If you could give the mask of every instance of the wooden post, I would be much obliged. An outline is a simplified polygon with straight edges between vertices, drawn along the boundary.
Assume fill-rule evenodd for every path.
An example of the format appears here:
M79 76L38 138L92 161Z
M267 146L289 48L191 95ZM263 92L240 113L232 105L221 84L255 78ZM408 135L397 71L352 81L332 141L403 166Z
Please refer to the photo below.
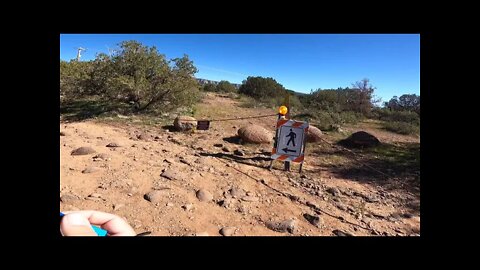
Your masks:
M274 142L274 144L273 148L275 148L276 150L277 146L278 132L278 128L276 127ZM271 160L271 164L270 162L269 170L271 170L272 169L274 160L272 158ZM278 115L277 122L275 123L275 127L278 122L278 119L279 121L281 117L280 112Z
M290 120L290 96L288 92L286 92L285 105L287 108L287 114L285 116L286 119L289 120ZM290 161L285 161L284 164L284 170L286 171L290 171Z
M304 136L303 147L303 152L304 158L301 163L300 165L299 172L300 173L302 172L303 164L305 160L305 154L307 139L307 135L305 132Z

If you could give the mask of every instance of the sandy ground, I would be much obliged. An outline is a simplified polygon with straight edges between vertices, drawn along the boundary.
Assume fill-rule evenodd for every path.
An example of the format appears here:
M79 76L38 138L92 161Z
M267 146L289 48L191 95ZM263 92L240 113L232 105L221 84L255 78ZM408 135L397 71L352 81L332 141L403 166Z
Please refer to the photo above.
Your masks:
M91 209L115 213L125 218L137 232L151 231L153 236L183 236L200 235L221 236L219 231L224 227L233 227L232 236L334 236L340 231L357 236L386 235L403 236L420 234L419 195L400 190L388 190L377 185L340 178L317 160L319 155L307 156L302 175L295 171L288 172L282 171L282 164L276 162L272 172L266 169L270 163L268 159L271 145L241 145L229 141L243 125L258 124L273 132L276 116L265 118L217 122L212 122L210 130L191 133L171 132L159 126L141 127L127 121L123 124L108 124L91 121L72 123L60 123L60 130L66 134L60 137L60 180L61 211ZM232 117L240 110L246 115L272 114L272 109L240 109L234 100L210 94L199 107L204 106L197 118L208 118L208 108L221 111L217 117ZM393 134L373 129L368 131L390 142L420 141L416 138ZM294 230L283 232L274 231L265 224L270 221L279 221L293 220ZM77 156L71 155L71 151L84 146L93 148L95 153ZM196 195L197 190L207 190L213 197L212 201L200 201ZM143 195L157 189L156 202L149 202ZM315 226L305 218L304 214L316 215L321 219ZM246 154L239 156L232 154L237 148ZM172 174L171 179L161 176L163 171ZM232 196L231 188L244 189ZM93 158L100 153L106 154L106 159ZM110 143L116 143L120 147L106 147ZM379 176L372 172L372 179ZM85 172L88 167L91 172Z

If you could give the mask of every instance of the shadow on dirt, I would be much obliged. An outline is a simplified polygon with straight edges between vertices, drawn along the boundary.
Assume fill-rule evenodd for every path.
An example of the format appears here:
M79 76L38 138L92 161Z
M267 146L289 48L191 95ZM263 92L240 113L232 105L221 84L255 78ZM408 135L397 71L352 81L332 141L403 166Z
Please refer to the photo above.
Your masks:
M265 163L271 160L269 156L263 157L259 156L253 157L243 157L231 154L221 153L200 153L201 156L207 156L219 158L243 164L260 168L268 168L269 163Z
M113 103L109 101L104 101L92 99L86 99L82 100L77 100L69 102L66 102L60 105L60 112L63 121L76 122L105 115L109 113L123 113L128 106L124 104L120 103Z
M161 127L162 129L167 130L170 132L175 132L177 131L173 125L165 125Z
M339 178L352 181L366 183L376 186L382 187L385 191L397 191L410 194L416 201L420 199L420 143L403 143L391 144L383 143L375 147L360 149L350 149L353 153L347 151L340 148L323 148L312 150L312 155L323 158L325 161L317 165L315 169L309 171L312 173L319 172L321 168L325 168ZM415 213L419 211L419 205L415 202L411 202L410 204L406 201L407 206ZM379 172L385 173L385 175Z
M227 137L223 138L223 141L234 144L242 145L242 141L240 137L238 136L230 136L232 137Z

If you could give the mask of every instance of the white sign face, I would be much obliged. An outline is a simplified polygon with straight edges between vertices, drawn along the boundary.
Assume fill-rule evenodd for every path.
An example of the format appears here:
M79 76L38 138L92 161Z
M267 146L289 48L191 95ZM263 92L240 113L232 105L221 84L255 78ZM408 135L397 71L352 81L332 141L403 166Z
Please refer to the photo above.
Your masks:
M299 128L288 126L281 126L278 135L277 154L287 155L294 156L300 156L302 153L302 148L304 140L304 128Z

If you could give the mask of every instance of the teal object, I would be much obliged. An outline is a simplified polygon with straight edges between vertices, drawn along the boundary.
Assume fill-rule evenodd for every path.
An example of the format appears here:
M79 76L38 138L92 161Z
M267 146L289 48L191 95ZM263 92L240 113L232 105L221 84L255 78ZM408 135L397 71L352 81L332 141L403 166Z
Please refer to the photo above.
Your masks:
M100 236L106 236L108 232L109 231L103 230L105 229L102 229L99 227L92 225L92 227L99 237Z
M98 236L106 236L108 232L108 231L105 230L97 226L91 225L92 228ZM63 217L64 215L61 211L60 213L60 217Z

